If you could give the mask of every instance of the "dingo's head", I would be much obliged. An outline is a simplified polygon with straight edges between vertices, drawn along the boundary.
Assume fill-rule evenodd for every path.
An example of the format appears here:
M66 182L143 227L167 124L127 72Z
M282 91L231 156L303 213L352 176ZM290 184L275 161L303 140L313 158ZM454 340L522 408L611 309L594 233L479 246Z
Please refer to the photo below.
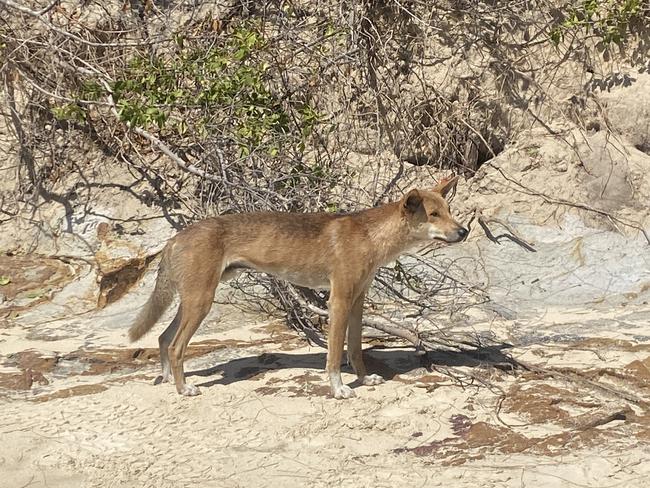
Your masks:
M405 217L409 220L412 237L420 241L424 241L436 239L451 243L462 241L468 235L468 230L463 227L452 218L446 198L455 188L459 177L442 179L438 185L431 190L421 190L413 189L406 194L402 200L402 211Z

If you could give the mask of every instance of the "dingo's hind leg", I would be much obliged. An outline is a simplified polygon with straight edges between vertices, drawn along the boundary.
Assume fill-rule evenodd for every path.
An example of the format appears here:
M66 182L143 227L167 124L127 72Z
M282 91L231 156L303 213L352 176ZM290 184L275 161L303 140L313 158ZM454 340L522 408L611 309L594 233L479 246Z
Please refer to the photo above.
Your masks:
M186 384L183 365L184 357L189 342L203 320L210 310L221 272L220 262L219 265L205 270L193 269L191 275L186 278L179 288L179 293L181 297L180 316L178 328L168 349L171 368L178 393L187 396L193 396L201 393L196 386Z
M161 364L162 368L162 374L156 378L154 384L166 383L172 380L171 366L169 358L169 346L177 331L181 315L181 309L180 306L174 318L170 324L158 338Z

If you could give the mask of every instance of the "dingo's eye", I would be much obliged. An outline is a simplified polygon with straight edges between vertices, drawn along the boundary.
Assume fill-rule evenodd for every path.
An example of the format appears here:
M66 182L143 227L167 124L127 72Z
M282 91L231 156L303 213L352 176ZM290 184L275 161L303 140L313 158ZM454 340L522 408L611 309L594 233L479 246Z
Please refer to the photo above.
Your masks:
M433 211L430 215L430 216L435 218L439 216L439 213L437 211Z

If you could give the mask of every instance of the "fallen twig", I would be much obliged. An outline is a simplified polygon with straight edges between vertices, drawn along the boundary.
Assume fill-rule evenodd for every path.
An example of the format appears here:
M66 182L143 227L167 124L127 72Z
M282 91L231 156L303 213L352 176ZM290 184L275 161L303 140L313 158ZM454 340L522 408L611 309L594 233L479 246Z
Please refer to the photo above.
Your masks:
M573 430L580 431L584 431L603 425L605 425L613 421L620 420L626 420L628 415L633 412L630 407L626 407L609 414L577 427Z
M536 373L553 377L567 382L580 383L597 390L608 395L628 401L637 405L649 405L650 402L633 394L615 388L610 386L606 386L583 377L580 373L571 371L563 371L553 368L545 368L517 360L514 360L516 364L526 370Z
M492 217L485 217L476 207L472 216L467 225L469 230L471 231L471 223L476 219L484 231L487 237L493 242L500 244L499 239L506 238L514 242L530 252L536 252L536 249L528 242L519 236L517 234L510 225L499 219ZM505 228L508 232L497 236L493 234L488 226L489 223L494 223L500 225Z

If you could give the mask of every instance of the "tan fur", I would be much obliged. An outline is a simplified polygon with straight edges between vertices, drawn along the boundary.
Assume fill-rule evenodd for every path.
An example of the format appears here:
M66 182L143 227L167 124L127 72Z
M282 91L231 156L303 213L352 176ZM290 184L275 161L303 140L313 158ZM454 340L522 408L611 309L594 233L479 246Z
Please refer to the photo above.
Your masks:
M176 290L174 282L170 279L169 258L169 246L164 249L159 266L159 269L154 290L136 318L129 331L129 337L132 342L138 340L150 330L160 318L165 311L172 303Z
M217 285L233 276L240 268L250 268L277 276L298 285L314 288L330 289L329 311L330 319L327 365L333 396L337 398L350 398L355 393L341 381L340 366L346 334L348 338L348 357L362 384L377 384L384 380L377 375L367 375L361 352L361 326L363 299L377 269L412 247L435 239L458 243L468 232L452 218L445 197L456 186L457 178L442 181L434 190L412 190L399 201L354 213L337 215L325 213L302 214L280 213L256 213L223 215L198 222L180 232L168 242L164 250L154 291L129 331L130 338L135 341L149 331L171 303L175 290L180 296L180 305L175 318L159 338L163 374L158 380L165 383L173 376L178 392L185 395L199 395L199 389L184 382L183 359L188 343L211 307Z

